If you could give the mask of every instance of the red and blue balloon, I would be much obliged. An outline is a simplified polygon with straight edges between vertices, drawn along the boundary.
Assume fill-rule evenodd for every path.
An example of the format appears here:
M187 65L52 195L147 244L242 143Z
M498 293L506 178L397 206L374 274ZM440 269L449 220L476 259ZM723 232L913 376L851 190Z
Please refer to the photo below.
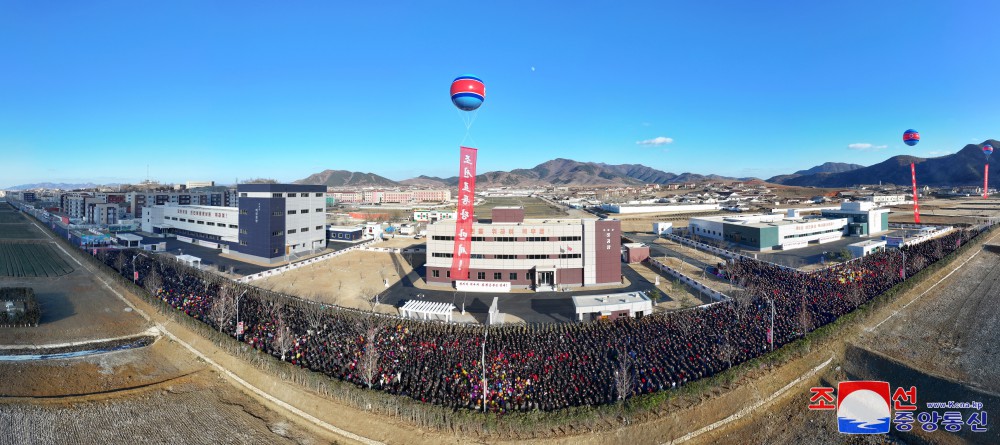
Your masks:
M984 144L982 150L988 160L989 158L992 153L994 149L993 148L990 144Z
M464 111L473 111L479 108L485 100L485 86L481 79L472 75L464 75L455 78L451 86L450 93L453 104L458 108Z
M920 140L920 135L917 131L912 129L909 129L904 132L903 137L903 141L906 145L911 146L915 146Z

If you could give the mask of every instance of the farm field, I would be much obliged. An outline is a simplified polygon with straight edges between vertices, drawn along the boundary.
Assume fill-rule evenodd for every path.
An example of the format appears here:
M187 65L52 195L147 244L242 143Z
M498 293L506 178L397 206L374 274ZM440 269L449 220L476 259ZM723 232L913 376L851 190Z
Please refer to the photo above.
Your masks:
M44 235L39 232L30 224L0 224L0 239L45 239Z
M9 211L5 209L0 211L0 224L12 224L27 223L23 216L18 212L14 211Z
M0 276L13 277L55 277L65 275L74 270L60 254L52 244L20 243L2 242L0 246Z

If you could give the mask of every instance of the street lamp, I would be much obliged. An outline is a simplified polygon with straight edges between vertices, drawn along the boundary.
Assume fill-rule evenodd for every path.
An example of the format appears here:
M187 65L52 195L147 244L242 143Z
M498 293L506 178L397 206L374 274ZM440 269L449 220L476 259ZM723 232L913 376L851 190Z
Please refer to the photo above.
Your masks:
M773 302L773 298L765 296L769 302L771 310L770 317L770 329L768 332L768 341L770 350L773 351L774 327L774 321L775 311Z
M239 327L240 320L239 311L240 307L239 303L241 298L247 293L248 289L246 289L236 298L236 310L237 326ZM237 339L240 342L242 334L242 330L238 328Z

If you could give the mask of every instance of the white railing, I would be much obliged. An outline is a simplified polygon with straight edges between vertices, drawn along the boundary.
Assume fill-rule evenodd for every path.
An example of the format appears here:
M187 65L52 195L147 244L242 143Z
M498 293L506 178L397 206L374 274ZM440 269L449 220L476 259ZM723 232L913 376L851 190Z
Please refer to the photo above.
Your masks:
M365 249L367 245L374 243L374 240L366 242L341 250L322 255L308 259L296 262L280 267L245 276L235 280L236 282L248 283L257 280L276 276L288 271L329 259L339 256L351 251Z
M651 258L649 260L651 264L661 271L678 279L682 282L690 286L702 294L707 294L712 300L717 302L727 300L730 298L722 293L708 287L694 279L673 268L662 263L655 259Z

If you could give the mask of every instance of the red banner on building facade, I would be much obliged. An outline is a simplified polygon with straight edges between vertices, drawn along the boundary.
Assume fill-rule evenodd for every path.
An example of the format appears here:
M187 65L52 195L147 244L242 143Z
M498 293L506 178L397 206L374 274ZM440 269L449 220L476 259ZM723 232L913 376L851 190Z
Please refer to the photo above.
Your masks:
M458 203L456 215L456 226L454 239L453 258L450 276L451 280L467 280L469 276L469 266L471 255L471 240L474 210L476 166L477 148L460 147L460 160L458 194Z

